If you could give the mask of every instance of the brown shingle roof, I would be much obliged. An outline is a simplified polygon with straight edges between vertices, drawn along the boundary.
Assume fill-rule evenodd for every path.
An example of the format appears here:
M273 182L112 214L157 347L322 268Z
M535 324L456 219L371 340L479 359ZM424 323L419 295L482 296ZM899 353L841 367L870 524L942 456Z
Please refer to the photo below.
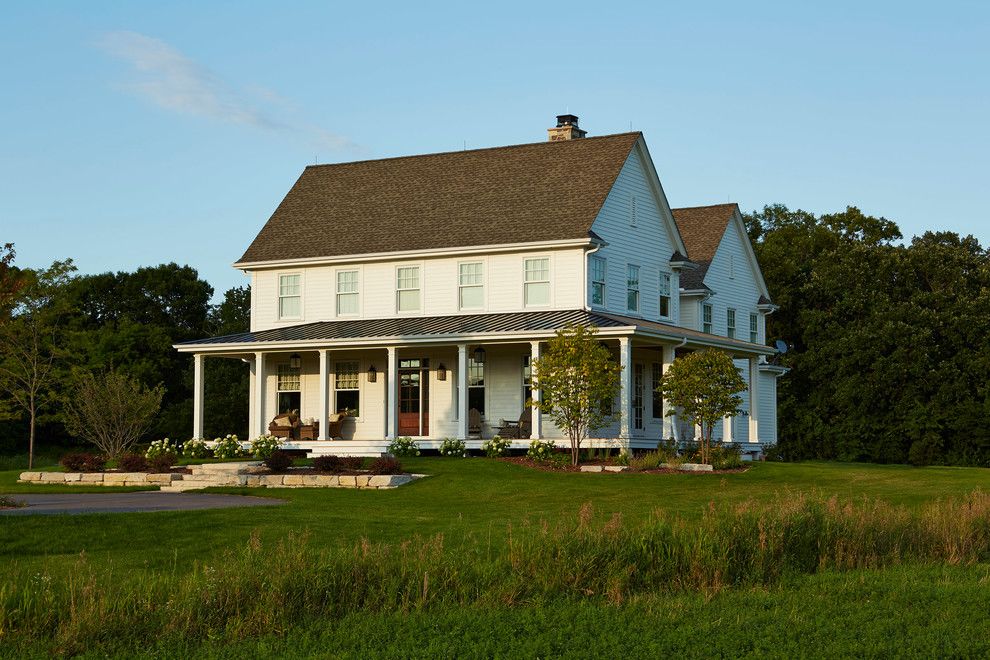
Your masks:
M307 167L239 261L256 262L414 250L587 238L592 224L640 132L601 137Z
M700 289L705 287L704 278L725 232L729 221L738 207L735 203L672 209L674 219L686 248L690 259L698 264L699 268L682 271L680 282L684 289Z

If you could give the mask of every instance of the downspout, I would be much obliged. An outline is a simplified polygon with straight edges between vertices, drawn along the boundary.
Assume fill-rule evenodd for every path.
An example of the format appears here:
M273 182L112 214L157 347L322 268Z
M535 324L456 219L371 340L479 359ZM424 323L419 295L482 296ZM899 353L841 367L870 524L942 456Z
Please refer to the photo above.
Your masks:
M583 278L584 287L583 304L582 308L586 311L591 311L589 300L589 290L587 286L588 282L587 275L589 271L588 267L590 256L598 251L603 247L602 244L598 243L591 249L586 251L583 263Z

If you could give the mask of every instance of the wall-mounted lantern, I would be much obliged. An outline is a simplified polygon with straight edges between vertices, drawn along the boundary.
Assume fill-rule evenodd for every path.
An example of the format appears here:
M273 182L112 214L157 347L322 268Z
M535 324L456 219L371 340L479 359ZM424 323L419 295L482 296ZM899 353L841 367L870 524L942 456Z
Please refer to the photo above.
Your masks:
M485 364L486 353L484 349L479 345L475 350L473 354L475 363L480 364Z
M289 359L289 364L291 368L296 369L301 368L301 358L299 354L293 353Z
M447 375L447 369L443 363L439 363L437 370L437 377L438 381L446 381Z
M377 371L374 365L371 365L368 370L367 375L367 381L370 383L375 383L377 379Z

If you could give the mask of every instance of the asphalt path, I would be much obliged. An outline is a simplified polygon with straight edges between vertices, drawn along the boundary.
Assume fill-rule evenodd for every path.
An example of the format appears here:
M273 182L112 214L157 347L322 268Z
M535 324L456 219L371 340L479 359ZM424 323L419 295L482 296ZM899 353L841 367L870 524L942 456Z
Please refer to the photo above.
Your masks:
M219 494L165 493L154 491L121 493L7 494L10 499L28 504L21 508L0 509L0 515L36 515L143 512L166 511L186 511L240 507L271 506L285 504L284 500L259 497Z

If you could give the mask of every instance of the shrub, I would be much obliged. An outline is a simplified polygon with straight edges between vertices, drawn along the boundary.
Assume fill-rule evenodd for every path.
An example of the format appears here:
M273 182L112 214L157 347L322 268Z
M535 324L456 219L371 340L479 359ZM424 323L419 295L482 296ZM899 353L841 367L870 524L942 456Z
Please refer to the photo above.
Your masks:
M553 442L535 439L531 441L526 456L537 461L549 461L555 452L555 446Z
M219 459L228 459L241 457L245 456L238 439L236 435L229 434L223 438L216 438L213 450L214 456Z
M740 448L734 444L732 445L718 445L711 448L710 457L711 464L715 470L721 470L732 469L742 467L742 462Z
M318 456L313 459L313 468L319 472L335 473L355 471L360 470L364 462L362 457L354 456L342 456L329 455L327 456Z
M264 463L268 468L274 472L281 472L286 470L292 465L293 461L292 457L289 454L282 450L276 450L264 459Z
M416 442L410 437L398 437L388 445L387 451L394 456L403 457L411 457L420 455L420 451Z
M136 453L130 452L121 455L118 461L118 468L125 472L145 472L148 468L148 461L143 455Z
M370 467L371 474L380 475L387 475L398 474L402 472L402 467L400 462L396 459L390 456L383 456L374 460Z
M466 448L466 444L464 440L453 438L445 438L442 442L438 453L442 456L451 457L467 457L468 453Z
M186 458L204 458L209 455L209 451L204 440L196 438L186 441L182 446L182 456Z
M629 461L629 466L635 470L647 470L658 469L661 463L666 462L661 454L657 451L653 451L632 457Z
M280 449L283 440L272 435L263 435L254 439L251 443L251 450L254 457L259 459L264 460Z
M161 440L157 440L152 442L145 453L145 456L149 461L159 456L171 455L174 459L178 452L178 448L176 444L171 442L168 437Z
M159 454L147 460L148 466L152 472L161 473L170 472L177 458L177 454L173 453L169 453L165 454Z
M678 456L678 443L673 437L659 440L657 446L657 452L664 460L661 462L669 462Z
M83 452L74 452L63 455L60 461L61 465L69 472L84 472L95 471L90 469L93 464L94 455ZM99 468L102 469L103 465L102 463Z
M105 470L107 461L106 457L100 454L84 454L85 458L81 471L86 472L101 472Z
M496 435L496 436L483 442L481 448L489 458L495 458L503 456L507 454L512 441L501 437Z

